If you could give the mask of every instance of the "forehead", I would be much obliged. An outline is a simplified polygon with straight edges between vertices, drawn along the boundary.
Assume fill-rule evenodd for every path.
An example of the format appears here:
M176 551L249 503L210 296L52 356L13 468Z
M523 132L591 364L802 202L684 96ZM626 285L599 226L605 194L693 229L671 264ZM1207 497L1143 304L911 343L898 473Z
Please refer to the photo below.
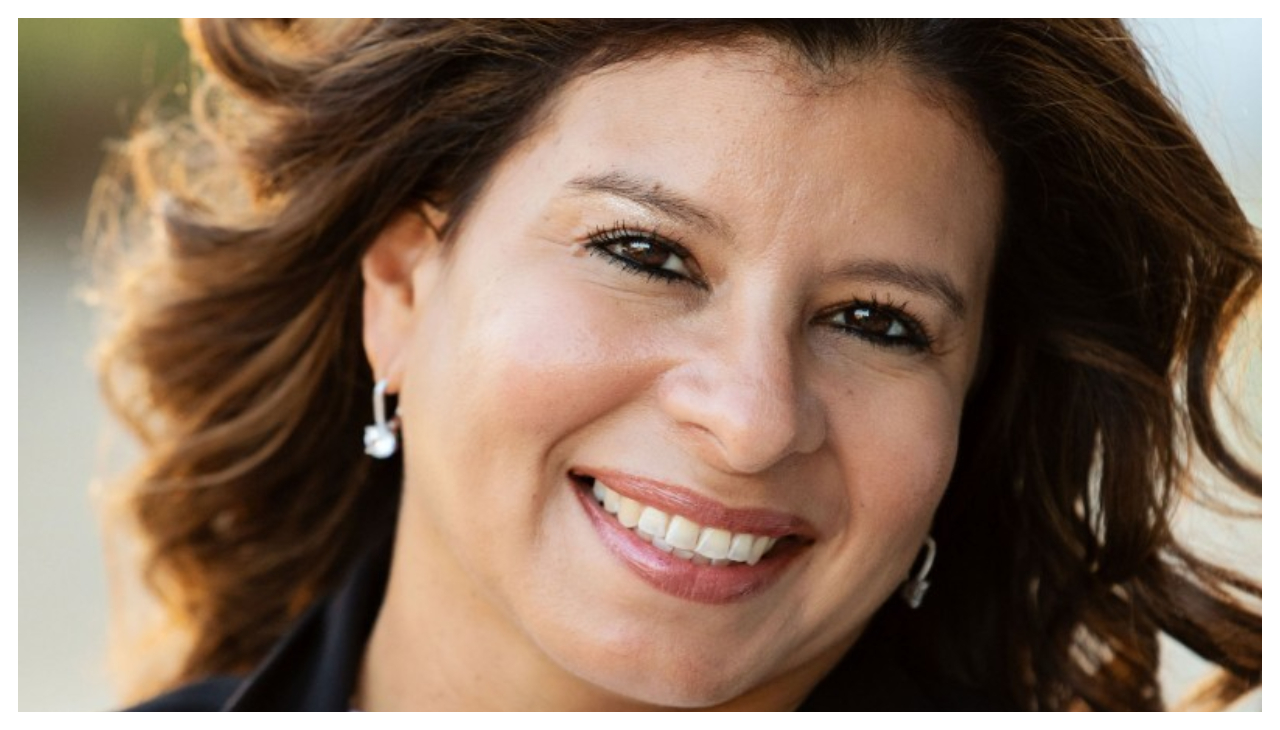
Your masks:
M959 91L938 80L922 77L891 57L848 63L820 70L782 47L761 42L748 46L682 51L615 64L574 79L555 95L541 117L540 129L563 143L566 133L580 134L593 143L612 142L611 151L622 151L628 142L640 145L657 138L676 148L683 139L711 154L753 138L761 144L787 145L792 149L824 148L822 152L853 151L868 138L917 137L917 147L936 154L942 145L961 155L949 155L939 162L980 163L987 173L999 174L998 165ZM944 144L927 145L925 135ZM720 143L706 148L709 136ZM809 122L811 126L794 126L794 122Z

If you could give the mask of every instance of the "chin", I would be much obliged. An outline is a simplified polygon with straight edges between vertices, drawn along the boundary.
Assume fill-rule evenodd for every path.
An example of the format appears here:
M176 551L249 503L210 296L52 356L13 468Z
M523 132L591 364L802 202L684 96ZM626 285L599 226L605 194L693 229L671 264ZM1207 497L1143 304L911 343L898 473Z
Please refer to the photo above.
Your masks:
M725 672L722 665L691 661L687 662L671 657L659 667L641 669L633 662L625 664L627 671L619 671L617 665L611 666L604 676L589 678L592 683L612 693L636 703L656 707L679 709L701 709L719 706L744 696L759 685L760 681L734 672Z
M769 658L767 649L761 648L729 655L727 649L744 649L751 641L744 639L699 642L692 637L662 632L651 622L624 636L614 633L606 638L596 633L594 642L586 643L593 627L577 626L573 632L575 640L566 653L548 652L563 668L583 681L637 707L684 709L714 708L739 699L784 677L791 663Z

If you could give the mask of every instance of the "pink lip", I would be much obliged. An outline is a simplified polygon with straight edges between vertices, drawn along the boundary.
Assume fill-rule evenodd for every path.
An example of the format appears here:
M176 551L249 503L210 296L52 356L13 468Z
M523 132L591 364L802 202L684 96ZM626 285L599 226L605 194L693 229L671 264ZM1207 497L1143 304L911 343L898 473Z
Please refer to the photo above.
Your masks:
M622 525L604 510L587 491L571 480L574 493L607 548L642 579L657 589L674 596L701 603L722 604L746 599L764 590L778 579L797 556L803 552L803 546L797 543L782 546L755 565L737 564L725 566L699 565L659 550ZM797 533L780 526L804 520L768 510L733 510L696 496L697 505L713 504L723 520L703 522L738 531L777 536ZM645 490L643 502L701 522L698 509L674 509L678 506L692 504L685 499L690 496L687 490L679 490L669 499L652 499ZM614 489L629 496L638 494L632 489L617 489L615 483L616 473L595 472ZM639 479L640 483L654 484L648 480ZM747 529L741 527L745 524L757 525Z
M669 514L679 514L704 526L773 537L794 535L804 539L813 539L815 529L803 518L775 510L752 508L747 509L731 508L702 496L687 488L608 469L583 468L572 471L575 475L599 479L616 492L647 505L651 505Z

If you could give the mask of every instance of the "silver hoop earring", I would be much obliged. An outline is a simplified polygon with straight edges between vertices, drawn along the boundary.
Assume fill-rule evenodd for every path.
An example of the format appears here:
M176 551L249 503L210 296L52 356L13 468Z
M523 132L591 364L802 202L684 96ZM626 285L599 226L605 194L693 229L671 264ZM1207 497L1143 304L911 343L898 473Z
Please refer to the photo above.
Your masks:
M396 452L398 445L399 414L388 420L386 416L386 406L385 402L386 392L389 385L388 381L384 379L378 381L373 390L373 400L374 424L365 427L363 439L365 453L375 458L384 459L391 457Z
M918 572L909 578L902 586L900 592L902 599L913 609L919 608L930 585L926 579L931 569L936 553L936 542L931 536L927 536L924 544L925 556Z

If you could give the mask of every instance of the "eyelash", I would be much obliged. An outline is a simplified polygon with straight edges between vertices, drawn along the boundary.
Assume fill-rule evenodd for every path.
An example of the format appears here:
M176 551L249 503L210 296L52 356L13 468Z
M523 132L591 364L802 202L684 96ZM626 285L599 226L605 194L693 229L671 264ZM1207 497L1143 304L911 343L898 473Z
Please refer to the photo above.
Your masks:
M914 353L933 352L935 343L935 339L918 319L907 311L904 305L895 304L888 300L882 301L874 296L867 300L859 300L826 312L819 318L826 320L830 325L874 346L892 349L902 348ZM899 325L904 332L900 334L887 334L875 333L849 325L847 322L842 324L832 321L843 314L847 320L857 312L869 312L869 317L879 317L886 316L892 319L890 329Z
M645 230L619 224L612 227L596 229L588 237L587 247L588 251L627 271L644 276L651 280L659 280L670 283L686 282L704 290L707 285L697 277L696 271L690 271L688 275L665 268L645 264L611 249L616 246L629 243L641 243L677 257L686 268L697 269L690 265L692 254L676 241L660 233L655 229Z
M630 273L669 283L687 283L704 290L709 287L700 278L690 252L677 242L653 229L644 229L618 224L612 227L595 229L589 236L585 247L589 252ZM923 324L902 305L873 297L869 300L858 300L824 312L818 317L834 328L874 346L889 349L903 349L916 353L932 351L935 341ZM688 275L666 268L643 263L617 252L614 248L627 243L640 243L679 259L682 265L689 271ZM843 323L833 322L843 314L846 320L856 317L859 311L867 313L865 318L886 316L891 318L890 329L900 326L904 333L891 335L872 332Z

